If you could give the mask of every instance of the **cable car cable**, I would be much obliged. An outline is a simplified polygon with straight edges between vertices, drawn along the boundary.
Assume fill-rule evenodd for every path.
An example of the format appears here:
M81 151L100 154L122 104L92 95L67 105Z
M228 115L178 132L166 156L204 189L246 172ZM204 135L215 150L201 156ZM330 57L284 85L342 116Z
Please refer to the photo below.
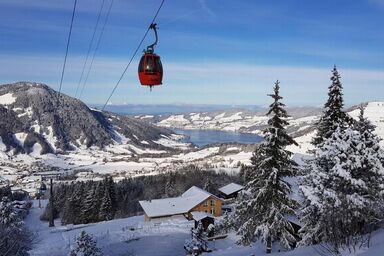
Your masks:
M91 39L88 49L85 61L83 65L81 75L76 89L75 96L76 97L82 81L86 65L88 63L88 59L93 45L94 39L98 26L103 8L104 6L105 0L102 0L102 3L98 14L97 19Z
M110 12L113 5L114 0L111 0L104 22L103 26L99 35L95 50L94 51L92 58L92 59L88 68L87 74L85 80L84 80L82 88L79 95L79 99L81 99L86 83L87 83L90 72L93 66L94 60L100 45L101 39L104 33L107 22L109 18Z
M66 51L65 55L64 62L62 70L60 83L59 90L59 94L61 91L63 80L64 75L65 71L66 63L69 47L71 36L73 24L77 2L77 0L75 0L73 9L71 22L70 29L69 33L66 47Z
M155 21L163 5L165 0L162 0L162 1L153 18L151 22L151 24L148 28L140 42L133 54L130 60L126 66L123 72L118 81L114 87L112 91L104 105L102 109L103 112L110 99L114 93L118 86L125 74L130 65L140 48L151 28L152 24L154 24Z

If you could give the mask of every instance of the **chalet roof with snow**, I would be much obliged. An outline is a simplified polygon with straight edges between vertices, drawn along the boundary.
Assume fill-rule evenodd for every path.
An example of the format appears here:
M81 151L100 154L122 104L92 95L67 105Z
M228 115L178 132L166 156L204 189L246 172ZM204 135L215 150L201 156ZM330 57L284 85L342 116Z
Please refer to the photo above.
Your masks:
M182 194L180 197L157 199L146 201L139 201L140 204L147 216L152 218L155 217L168 216L181 214L186 213L193 209L196 206L203 202L211 196L221 200L215 196L208 192L195 186L193 186Z
M218 190L221 192L226 195L231 195L229 194L235 193L245 188L243 187L245 186L243 186L235 183L231 183L229 184L219 188Z

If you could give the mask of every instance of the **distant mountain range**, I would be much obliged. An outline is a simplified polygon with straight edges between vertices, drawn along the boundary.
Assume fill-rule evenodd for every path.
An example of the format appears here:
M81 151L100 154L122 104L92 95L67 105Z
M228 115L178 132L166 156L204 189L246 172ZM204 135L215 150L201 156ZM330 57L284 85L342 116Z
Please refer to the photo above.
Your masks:
M253 111L246 109L236 108L238 109L228 109L220 111L206 112L194 112L181 114L165 115L160 115L156 116L150 115L141 115L136 117L151 122L162 127L184 129L205 129L227 131L246 133L253 133L261 135L263 130L267 125L268 117L265 115L267 110L261 111ZM287 129L295 137L300 136L313 130L313 124L321 114L321 109L312 107L298 107L294 108L288 108L288 113L292 116L289 120L290 124Z
M57 92L43 84L24 82L0 85L0 147L6 147L2 150L13 154L37 152L42 154L66 152L82 147L88 148L93 147L101 148L116 143L120 143L124 140L137 147L159 149L168 149L168 147L156 142L165 138L171 138L174 133L167 129L158 127L141 120L109 112L102 112L90 108L79 100Z
M133 116L138 115L165 115L186 113L197 112L207 112L222 111L230 109L245 109L253 111L258 111L264 109L264 106L254 105L221 105L199 104L178 104L133 104L107 105L105 109L108 111L124 115L129 115ZM88 104L90 107L100 109L104 106L100 104Z
M229 110L209 112L196 112L180 114L154 116L152 115L143 115L136 117L151 122L159 126L170 128L185 129L203 129L229 131L233 131L243 133L252 133L262 135L262 131L267 125L268 118L265 112L256 111L252 111L244 109L229 109ZM299 147L290 147L292 151L298 153L306 153L311 146L310 142L315 133L315 124L322 114L322 109L311 107L298 107L294 108L287 108L287 112L291 116L288 120L289 124L287 128L288 132L294 137L299 144ZM362 104L365 109L365 115L376 127L375 133L384 139L384 102L370 102ZM346 110L351 117L357 118L359 111L358 106L353 106Z

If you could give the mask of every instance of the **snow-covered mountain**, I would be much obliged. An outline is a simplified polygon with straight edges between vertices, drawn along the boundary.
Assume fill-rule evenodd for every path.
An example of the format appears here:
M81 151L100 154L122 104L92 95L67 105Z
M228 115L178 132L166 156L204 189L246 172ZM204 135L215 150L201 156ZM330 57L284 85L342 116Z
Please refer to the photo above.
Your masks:
M75 171L86 171L98 173L120 174L124 177L146 173L150 173L171 163L175 158L171 158L163 165L159 164L159 158L188 151L192 147L187 143L179 142L180 136L165 128L157 127L147 122L133 118L89 108L79 100L57 92L43 84L20 82L19 83L0 85L0 184L9 183L28 191L34 192L39 183L35 174L43 172L52 171L71 174Z
M213 112L209 112L180 114L161 116L148 116L150 115L136 116L138 118L152 122L159 126L170 128L193 129L208 129L215 130L234 131L244 133L255 133L261 135L261 131L266 127L268 118L264 112L254 112L240 109L236 110ZM299 144L299 146L289 146L292 152L305 154L311 147L310 142L315 134L315 129L314 125L322 114L322 110L318 108L305 107L299 108L287 108L288 114L291 115L287 129ZM376 127L375 133L384 139L384 102L370 102L363 104L365 111L365 115ZM347 109L348 114L356 119L359 113L358 105Z
M146 115L137 117L152 122L159 126L171 128L192 129L207 129L227 131L232 131L244 133L250 133L261 134L261 131L266 127L268 118L265 114L265 112L257 112L241 109L236 110L230 110L215 112L190 113L164 116L150 116ZM313 130L312 126L321 114L321 109L310 107L301 107L299 108L289 108L288 112L291 116L289 123L288 132L295 137L305 134Z
M172 140L173 133L169 130L157 127L146 122L137 119L88 108L84 103L79 100L57 92L43 84L23 82L12 84L0 85L0 149L14 154L21 153L37 153L44 154L70 151L79 148L89 148L93 146L101 148L114 144L120 144L127 141L135 147L165 150L169 148L161 142L168 138Z

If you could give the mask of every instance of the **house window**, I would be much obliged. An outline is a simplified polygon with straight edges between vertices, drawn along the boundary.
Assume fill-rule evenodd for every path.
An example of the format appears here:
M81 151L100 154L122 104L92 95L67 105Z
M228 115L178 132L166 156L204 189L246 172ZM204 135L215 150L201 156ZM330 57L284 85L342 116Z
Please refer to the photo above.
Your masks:
M215 208L211 208L211 214L214 215L215 215Z
M215 206L215 201L214 200L210 200L210 204L211 206Z
M208 201L205 201L203 205L206 206L208 206Z

